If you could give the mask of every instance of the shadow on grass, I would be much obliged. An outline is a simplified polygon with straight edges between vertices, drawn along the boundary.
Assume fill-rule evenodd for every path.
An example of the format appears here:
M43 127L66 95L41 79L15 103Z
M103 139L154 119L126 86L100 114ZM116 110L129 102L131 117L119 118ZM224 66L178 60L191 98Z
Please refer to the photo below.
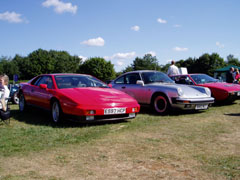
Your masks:
M162 115L159 114L155 112L154 111L151 107L145 106L141 106L140 113L141 114L147 114L153 116L165 116L165 115L169 116L175 116L195 114L204 113L206 111L208 110L187 110L175 109L171 109L170 112L164 115Z
M129 121L127 120L109 120L103 121L83 122L77 122L69 120L66 119L61 122L57 124L52 121L50 112L43 110L35 108L29 108L27 111L22 113L18 110L11 110L11 118L21 122L26 122L24 123L29 124L43 126L50 126L56 128L75 128L91 126L99 126L108 124L125 123L123 122L127 123Z
M232 116L236 116L234 117L239 116L240 116L240 113L228 113L230 114L225 114L223 115Z

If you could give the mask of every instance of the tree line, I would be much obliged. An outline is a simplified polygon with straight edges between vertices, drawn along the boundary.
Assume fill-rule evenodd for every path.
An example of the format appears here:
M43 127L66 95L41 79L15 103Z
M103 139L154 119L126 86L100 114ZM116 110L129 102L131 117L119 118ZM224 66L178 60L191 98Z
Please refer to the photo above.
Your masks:
M104 81L111 80L117 76L125 72L137 70L156 70L166 72L170 64L160 65L156 57L151 55L152 54L147 54L142 57L136 57L131 64L121 71L116 73L114 66L110 61L106 61L104 58L98 57L89 58L88 60L84 61L78 56L72 56L67 51L62 51L50 50L50 51L39 49L34 51L27 56L23 56L17 55L13 58L3 57L5 56L0 57L0 74L6 74L12 79L14 74L17 74L21 80L27 80L32 78L40 74L57 73L79 73L90 74ZM214 70L224 67L228 65L233 65L240 66L240 61L232 55L228 55L226 61L216 53L210 54L206 53L197 58L188 57L187 59L175 60L178 67L186 67L189 73L205 73L213 77Z

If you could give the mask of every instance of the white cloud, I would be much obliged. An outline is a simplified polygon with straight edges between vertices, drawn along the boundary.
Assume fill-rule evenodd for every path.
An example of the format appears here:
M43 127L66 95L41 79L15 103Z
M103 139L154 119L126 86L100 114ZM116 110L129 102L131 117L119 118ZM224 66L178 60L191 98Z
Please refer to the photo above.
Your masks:
M105 56L104 59L112 61L115 67L116 67L116 71L119 71L123 69L126 65L130 63L129 60L133 60L134 57L136 57L136 52L132 51L134 52L120 53L113 54L112 56Z
M5 13L0 13L0 20L7 21L11 23L20 23L24 22L26 23L28 22L20 17L23 15L14 12L10 12L6 11Z
M178 24L177 25L176 23L173 27L178 28L183 26Z
M111 59L109 60L118 59L128 59L132 58L136 56L136 53L134 52L130 52L126 53L117 53L109 57L107 56L105 56L105 59Z
M145 54L151 54L152 56L156 56L156 52L152 51L150 51Z
M176 47L172 49L175 51L180 51L178 52L184 51L188 51L188 48L186 48Z
M79 58L81 58L83 62L87 60L88 58L83 56L79 56Z
M157 20L158 22L163 24L167 23L167 21L163 19L159 18Z
M140 29L140 27L136 25L136 26L131 27L131 30L135 31L139 31Z
M98 38L86 40L86 41L81 42L81 44L84 44L90 46L104 46L105 42L103 38L99 37Z
M74 7L71 3L65 3L59 0L47 0L41 4L45 7L49 7L48 8L52 6L54 7L54 10L55 12L60 14L65 12L69 12L75 14L77 12L77 8L76 4Z
M224 48L224 44L219 43L221 42L216 42L216 46L220 48Z
M117 61L117 66L123 66L125 63L122 61Z

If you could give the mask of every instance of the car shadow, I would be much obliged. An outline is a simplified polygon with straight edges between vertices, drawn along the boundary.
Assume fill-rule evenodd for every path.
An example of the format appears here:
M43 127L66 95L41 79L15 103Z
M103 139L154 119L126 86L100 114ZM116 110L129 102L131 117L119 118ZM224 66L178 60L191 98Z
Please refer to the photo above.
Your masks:
M223 114L229 116L235 116L233 117L240 116L240 113L233 113L225 114L227 113Z
M213 107L217 107L226 106L230 106L235 104L239 104L239 101L237 100L233 102L228 102L222 101L216 102L212 104Z
M181 115L194 114L204 113L206 111L208 110L186 110L176 109L172 109L166 114L164 114L162 115L155 112L154 111L151 107L145 106L141 106L140 112L138 113L143 114L147 114L153 116L177 116Z
M127 120L111 120L101 121L83 122L79 122L68 120L66 119L59 123L57 123L57 124L52 121L51 118L50 112L33 108L29 108L26 112L22 113L18 110L11 110L11 117L20 122L25 122L23 123L39 126L48 126L56 128L78 128L90 126L100 126L108 124L126 123L129 121Z

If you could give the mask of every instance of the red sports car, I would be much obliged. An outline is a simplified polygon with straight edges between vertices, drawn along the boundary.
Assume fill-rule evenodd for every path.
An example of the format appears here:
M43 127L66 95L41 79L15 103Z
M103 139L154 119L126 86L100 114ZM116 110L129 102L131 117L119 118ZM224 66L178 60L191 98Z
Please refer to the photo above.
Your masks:
M104 83L93 76L80 74L43 74L45 75L40 75L30 80L29 82L20 84L19 95L19 110L22 112L30 105L39 107L51 111L52 119L56 123L65 118L81 121L108 120L113 120L134 118L139 111L140 107L136 100L124 93L115 89L111 88Z
M216 79L212 78L212 77L205 74L187 74L185 75L179 75L171 76L172 79L178 84L183 84L200 86L207 87L211 90L212 95L215 99L215 101L219 101L219 102L223 101L228 103L232 103L233 102L237 99L240 99L240 85L236 84L228 83L224 82L220 82Z

